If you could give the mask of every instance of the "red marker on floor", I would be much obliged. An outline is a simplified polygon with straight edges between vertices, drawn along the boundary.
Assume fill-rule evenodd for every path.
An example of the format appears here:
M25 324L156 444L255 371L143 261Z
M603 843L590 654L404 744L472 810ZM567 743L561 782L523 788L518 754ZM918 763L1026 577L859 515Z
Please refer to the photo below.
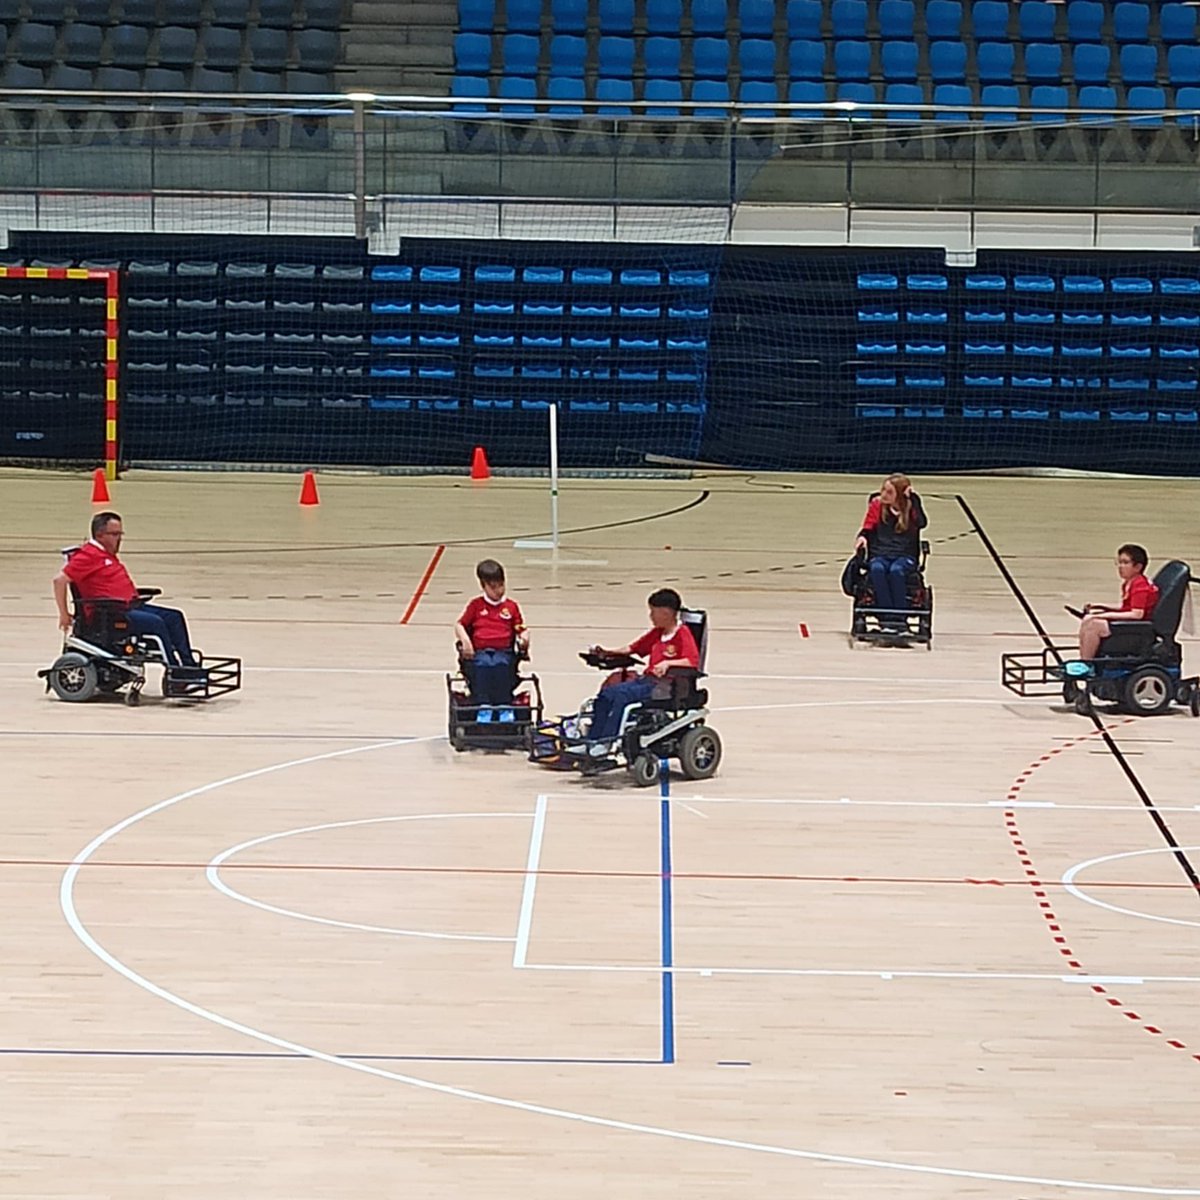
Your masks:
M798 627L801 638L806 638L810 637L808 628L805 623L800 623Z

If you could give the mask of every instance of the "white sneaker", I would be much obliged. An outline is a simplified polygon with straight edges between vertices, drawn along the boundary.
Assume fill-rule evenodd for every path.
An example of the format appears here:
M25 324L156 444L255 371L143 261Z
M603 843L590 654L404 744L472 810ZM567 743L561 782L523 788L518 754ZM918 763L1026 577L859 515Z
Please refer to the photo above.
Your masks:
M598 740L591 743L589 750L590 756L594 758L603 758L612 757L615 751L614 744L607 740Z

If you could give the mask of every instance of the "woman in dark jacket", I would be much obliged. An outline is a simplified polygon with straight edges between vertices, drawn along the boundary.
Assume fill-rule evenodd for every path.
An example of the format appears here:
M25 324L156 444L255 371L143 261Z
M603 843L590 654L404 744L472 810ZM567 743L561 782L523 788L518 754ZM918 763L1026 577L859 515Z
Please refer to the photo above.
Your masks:
M867 549L869 574L877 608L901 611L908 609L907 577L916 567L920 554L920 532L927 524L927 517L908 477L900 472L885 478L878 494L869 501L863 524L855 543L855 550ZM882 623L889 623L885 616Z

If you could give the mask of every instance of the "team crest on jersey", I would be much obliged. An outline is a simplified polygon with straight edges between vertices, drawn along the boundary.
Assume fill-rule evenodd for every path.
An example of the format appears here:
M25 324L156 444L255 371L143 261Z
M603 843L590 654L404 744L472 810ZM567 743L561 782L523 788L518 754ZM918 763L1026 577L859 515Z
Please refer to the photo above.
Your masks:
M506 606L498 610L498 616L504 620L511 620L512 618L511 610Z
M677 655L677 649L673 643L667 643L664 645L663 652L665 657L673 657Z

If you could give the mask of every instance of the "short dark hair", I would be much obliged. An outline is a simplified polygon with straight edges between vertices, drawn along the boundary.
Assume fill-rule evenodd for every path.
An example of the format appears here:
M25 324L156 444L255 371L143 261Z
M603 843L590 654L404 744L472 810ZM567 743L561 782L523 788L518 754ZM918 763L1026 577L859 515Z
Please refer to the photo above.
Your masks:
M91 536L94 537L101 533L111 521L121 521L122 519L118 513L111 511L104 511L96 514L92 517L90 525Z
M503 566L498 561L491 559L484 559L477 564L476 571L477 578L481 584L492 583L505 583L505 572Z
M1144 570L1148 564L1148 554L1145 548L1137 544L1128 543L1120 546L1117 551L1118 556L1125 555L1129 557L1133 562Z
M677 614L684 605L678 592L669 588L662 588L649 595L648 602L649 607L657 607L668 608Z

